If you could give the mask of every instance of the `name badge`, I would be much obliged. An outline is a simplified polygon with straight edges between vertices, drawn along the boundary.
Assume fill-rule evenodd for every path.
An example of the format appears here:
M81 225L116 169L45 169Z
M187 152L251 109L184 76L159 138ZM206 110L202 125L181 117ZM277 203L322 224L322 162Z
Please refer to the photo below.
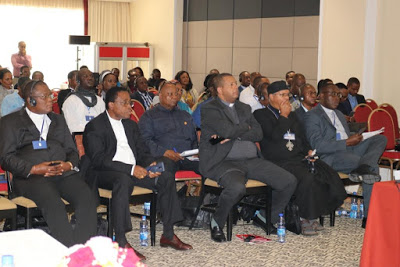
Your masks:
M33 149L36 150L43 149L47 149L47 142L44 140L41 140L37 141L32 141Z
M88 122L92 120L93 118L94 120L94 116L87 115L85 116L86 118L87 123Z
M295 133L291 133L289 132L284 134L284 139L287 140L295 140Z
M340 133L336 133L336 140L341 140L341 136Z

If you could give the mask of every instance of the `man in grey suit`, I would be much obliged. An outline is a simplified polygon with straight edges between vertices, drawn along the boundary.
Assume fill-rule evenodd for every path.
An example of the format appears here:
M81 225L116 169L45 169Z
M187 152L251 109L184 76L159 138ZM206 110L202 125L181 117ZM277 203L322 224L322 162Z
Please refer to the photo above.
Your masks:
M307 138L312 147L316 150L321 159L337 171L346 173L350 173L350 180L357 182L362 182L364 199L364 206L365 216L362 227L365 227L372 186L374 182L380 180L379 172L378 161L385 148L387 140L385 136L381 135L377 135L363 141L363 136L359 133L351 135L344 116L340 111L336 110L340 100L340 92L337 86L333 84L327 84L321 88L320 95L320 104L305 114L305 125Z
M200 171L203 175L216 181L224 188L220 196L218 206L211 222L211 238L218 243L226 240L222 230L230 210L245 194L245 185L248 179L256 179L269 185L273 188L271 222L266 222L264 217L259 216L257 222L262 228L271 227L270 223L278 222L278 214L283 211L296 188L297 180L292 174L266 160L263 160L255 144L262 139L262 131L260 126L253 116L249 105L237 101L239 93L236 79L230 74L225 73L216 76L214 88L217 88L218 97L205 104L201 110L201 119L202 131L200 145ZM225 139L215 144L210 143L210 138L216 138L221 137Z

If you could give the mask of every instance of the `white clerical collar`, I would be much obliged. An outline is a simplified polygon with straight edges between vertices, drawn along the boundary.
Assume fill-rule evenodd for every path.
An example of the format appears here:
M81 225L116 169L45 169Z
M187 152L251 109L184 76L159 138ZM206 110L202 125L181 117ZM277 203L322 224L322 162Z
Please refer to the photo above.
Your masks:
M108 110L106 110L106 113L111 123L112 121L112 123L115 122L116 123L121 122L121 118L120 120L117 120L113 118L109 115Z

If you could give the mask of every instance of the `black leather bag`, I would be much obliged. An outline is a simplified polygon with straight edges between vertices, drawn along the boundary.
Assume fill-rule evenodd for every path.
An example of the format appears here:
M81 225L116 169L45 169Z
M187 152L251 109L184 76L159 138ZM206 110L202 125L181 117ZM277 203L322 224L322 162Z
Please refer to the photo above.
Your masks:
M285 209L285 225L287 230L298 235L301 233L301 225L298 206L294 204L293 200L290 200L288 204Z

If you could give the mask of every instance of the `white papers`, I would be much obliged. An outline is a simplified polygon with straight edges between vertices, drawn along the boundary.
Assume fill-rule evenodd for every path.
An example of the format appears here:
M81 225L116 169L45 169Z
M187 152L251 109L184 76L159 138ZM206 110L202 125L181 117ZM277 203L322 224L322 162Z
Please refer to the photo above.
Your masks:
M194 149L192 150L188 150L181 153L180 156L185 157L186 157L198 154L199 153L199 149Z
M196 156L190 156L185 158L189 159L187 160L194 161L199 161L199 158Z
M376 135L383 133L385 129L383 126L381 129L371 132L366 132L362 133L363 139L364 140L365 140Z

